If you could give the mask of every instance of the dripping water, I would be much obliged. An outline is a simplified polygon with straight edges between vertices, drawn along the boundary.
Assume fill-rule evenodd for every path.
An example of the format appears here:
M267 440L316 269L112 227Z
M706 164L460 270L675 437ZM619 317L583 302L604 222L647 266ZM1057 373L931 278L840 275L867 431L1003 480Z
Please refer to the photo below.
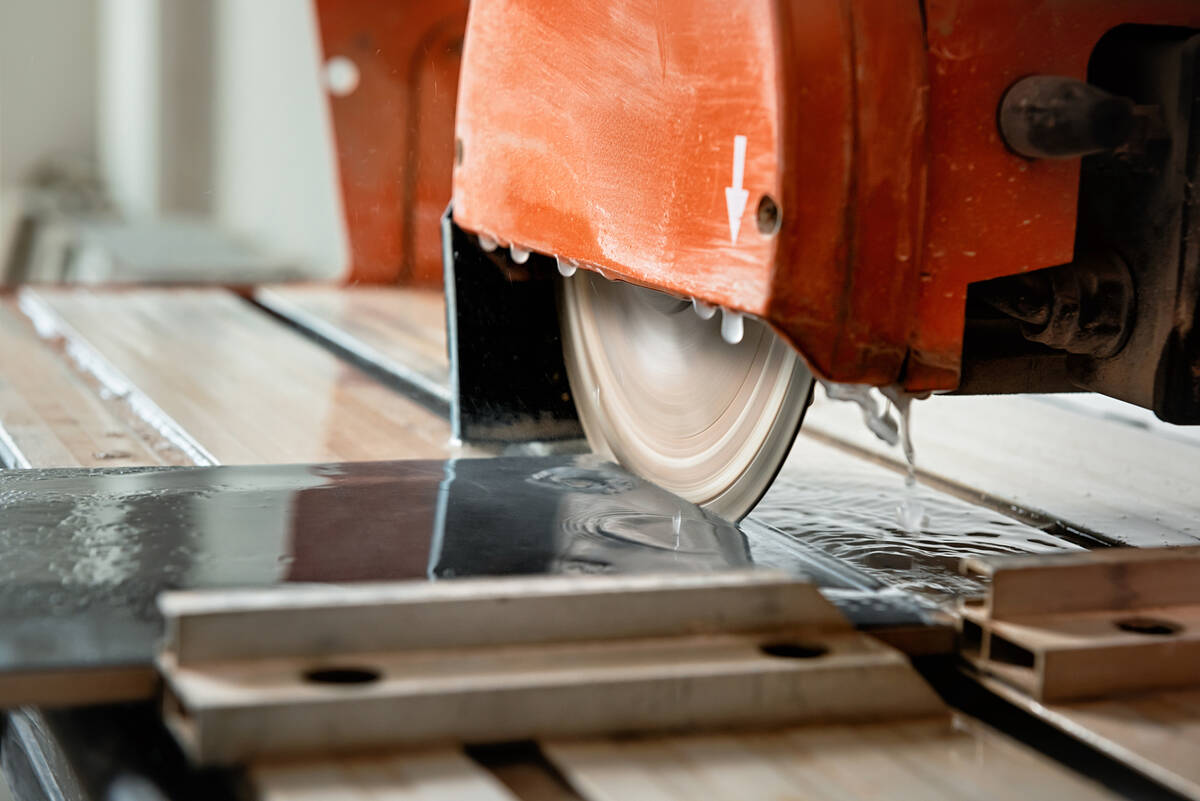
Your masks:
M900 415L899 442L906 462L905 493L896 510L898 523L908 532L918 532L928 524L928 518L924 505L918 496L915 454L911 434L911 411L913 396L900 390L890 387L882 391Z
M892 447L899 443L899 427L894 417L890 414L886 404L881 404L871 391L871 387L865 385L843 384L820 380L828 399L853 402L860 407L864 422L869 430L878 438Z
M721 334L723 339L730 344L737 344L743 339L744 333L744 326L743 317L741 313L728 309L722 309Z
M556 256L556 261L558 272L565 278L569 278L575 275L578 268L578 264L571 260Z
M697 298L693 298L692 303L695 313L703 320L709 320L716 314L716 307Z
M912 400L915 396L896 387L888 387L881 390L885 399L882 403L872 391L872 387L864 385L842 384L821 380L827 395L831 400L849 401L859 406L865 425L877 437L890 446L900 446L906 462L905 493L896 510L897 521L903 529L912 533L919 532L929 521L923 504L918 497L915 452L912 441L910 424Z

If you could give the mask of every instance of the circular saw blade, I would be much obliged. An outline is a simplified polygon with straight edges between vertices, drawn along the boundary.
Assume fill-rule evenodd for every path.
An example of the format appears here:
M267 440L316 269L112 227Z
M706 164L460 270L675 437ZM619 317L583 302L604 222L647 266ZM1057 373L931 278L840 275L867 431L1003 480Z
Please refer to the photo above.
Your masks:
M812 375L793 349L763 323L746 318L741 341L730 345L721 336L721 314L703 319L686 300L583 271L564 281L561 299L565 363L581 424L593 449L616 460L628 470L734 521L747 514L771 483L787 455L803 417L812 385Z

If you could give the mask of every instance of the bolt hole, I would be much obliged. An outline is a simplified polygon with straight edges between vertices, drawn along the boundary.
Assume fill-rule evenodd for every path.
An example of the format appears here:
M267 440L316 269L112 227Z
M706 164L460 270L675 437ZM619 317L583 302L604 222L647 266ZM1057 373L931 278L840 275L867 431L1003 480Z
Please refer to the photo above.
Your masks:
M381 676L380 671L371 668L359 667L333 667L314 669L304 672L303 677L308 682L324 684L339 684L344 685L367 684L378 681Z
M780 226L780 214L778 206L772 197L768 195L763 195L758 204L756 212L756 222L759 233L765 236L772 236L777 233Z
M1115 622L1115 626L1121 630L1136 633L1155 636L1168 636L1176 634L1183 630L1183 626L1177 623L1163 619L1143 617L1121 619Z
M793 659L809 659L821 657L828 653L828 649L819 645L790 642L779 642L763 644L759 646L761 652L769 656Z

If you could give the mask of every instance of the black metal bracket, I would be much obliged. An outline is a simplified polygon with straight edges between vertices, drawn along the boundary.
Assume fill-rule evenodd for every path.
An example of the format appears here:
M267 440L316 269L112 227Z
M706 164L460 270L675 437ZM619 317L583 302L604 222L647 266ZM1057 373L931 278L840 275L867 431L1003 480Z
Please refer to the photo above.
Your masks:
M449 207L442 217L443 262L451 388L450 416L454 437L466 442L505 443L579 439L583 436L568 383L558 323L557 270L552 258L532 253L522 265L513 261L505 249L483 250L477 237L456 226Z

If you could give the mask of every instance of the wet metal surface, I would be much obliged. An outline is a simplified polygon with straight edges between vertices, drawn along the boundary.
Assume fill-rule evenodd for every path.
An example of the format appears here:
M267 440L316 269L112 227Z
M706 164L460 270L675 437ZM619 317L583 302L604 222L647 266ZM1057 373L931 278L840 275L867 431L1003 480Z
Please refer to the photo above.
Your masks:
M761 524L747 524L746 532L595 457L552 457L251 467L147 468L104 470L24 470L0 472L0 670L142 664L150 658L161 626L153 601L163 589L265 586L282 582L343 582L571 572L706 571L762 564L844 590L870 590L875 584Z
M780 474L751 517L896 589L908 591L939 603L985 591L980 579L959 575L957 562L964 557L1077 550L1082 546L984 507L920 486L907 490L902 475L806 440L802 435ZM911 491L924 514L914 530L905 529L897 510Z

